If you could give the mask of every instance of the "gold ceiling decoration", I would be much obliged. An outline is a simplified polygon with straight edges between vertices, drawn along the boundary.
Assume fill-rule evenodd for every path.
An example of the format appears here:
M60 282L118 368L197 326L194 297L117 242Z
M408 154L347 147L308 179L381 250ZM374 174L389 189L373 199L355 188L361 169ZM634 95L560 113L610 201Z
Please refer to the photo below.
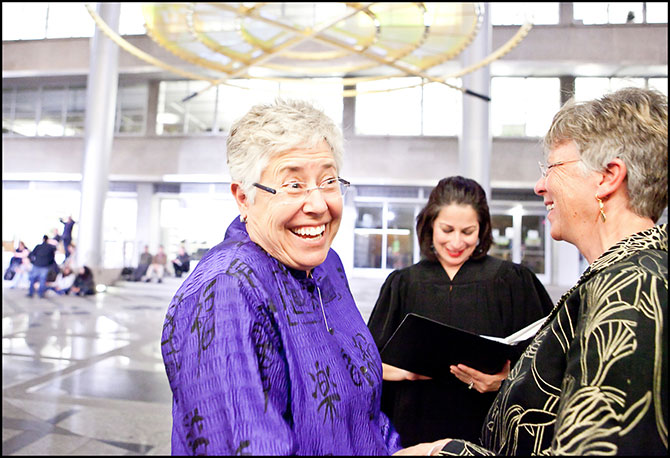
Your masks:
M438 82L457 90L489 100L488 97L451 84L448 80L466 75L502 57L522 41L532 27L529 23L522 25L510 40L483 60L467 68L454 68L453 61L476 37L482 22L482 6L478 3L438 3L434 2L396 3L357 3L329 2L325 3L143 3L142 8L147 36L171 55L171 59L161 59L131 44L108 26L91 5L85 5L98 28L123 49L146 62L185 78L210 82L209 88L221 84L235 85L235 79L261 79L278 81L338 78L346 86L342 96L353 96L362 92L352 89L359 82L408 76L422 77L421 83Z

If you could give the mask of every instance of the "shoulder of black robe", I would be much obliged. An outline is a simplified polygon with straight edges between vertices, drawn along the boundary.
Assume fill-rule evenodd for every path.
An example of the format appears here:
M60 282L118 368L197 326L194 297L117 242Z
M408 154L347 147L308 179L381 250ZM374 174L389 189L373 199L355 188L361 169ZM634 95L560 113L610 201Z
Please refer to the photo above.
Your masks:
M521 329L530 324L544 317L548 316L553 308L553 302L542 283L528 267L507 261L503 261L496 279L499 293L507 295L510 306L506 312L506 318L507 326L511 333ZM513 365L533 338L515 345L515 357L512 361Z
M382 285L378 298L372 311L367 324L370 331L379 350L383 347L400 323L403 318L398 316L402 313L401 306L405 294L406 278L409 275L408 268L392 271Z

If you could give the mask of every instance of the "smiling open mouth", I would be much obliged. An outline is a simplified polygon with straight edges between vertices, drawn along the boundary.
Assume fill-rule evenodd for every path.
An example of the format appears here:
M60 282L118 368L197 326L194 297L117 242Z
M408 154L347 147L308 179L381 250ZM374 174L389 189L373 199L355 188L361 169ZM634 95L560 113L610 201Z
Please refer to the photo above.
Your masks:
M302 227L291 229L291 232L300 237L306 239L315 239L323 236L325 229L325 225L319 225L321 226L309 227Z

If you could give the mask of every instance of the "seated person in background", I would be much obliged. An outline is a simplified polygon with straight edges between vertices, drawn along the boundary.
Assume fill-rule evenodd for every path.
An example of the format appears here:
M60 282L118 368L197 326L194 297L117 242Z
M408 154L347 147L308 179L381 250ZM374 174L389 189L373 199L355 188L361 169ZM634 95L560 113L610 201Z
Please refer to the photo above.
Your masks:
M177 257L171 261L177 278L180 278L182 274L188 272L190 269L190 257L183 246L180 245Z
M86 266L82 266L79 271L70 290L74 295L82 296L87 295L92 295L96 293L95 286L95 282L93 277L93 273L90 268Z
M73 286L77 275L72 269L69 264L66 264L58 274L55 281L51 282L47 282L47 290L52 290L60 295L67 294L72 286Z
M152 262L153 257L149 250L149 246L145 245L143 253L140 256L139 262L137 268L133 272L130 281L140 281L146 273L149 266Z
M65 266L69 266L72 271L76 270L76 267L74 265L74 261L76 253L76 246L71 243L67 246L66 250L67 250L65 259L64 260L61 264L61 268L64 268Z
M161 283L164 275L165 269L167 262L167 257L164 251L164 247L160 244L157 254L153 257L152 261L147 270L145 277L145 282L150 282L153 277L156 276L158 281L156 282Z
M10 287L12 289L20 285L20 283L27 282L28 274L32 267L29 257L30 251L23 241L19 241L18 247L14 250L14 254L10 261L10 265L8 271L11 269L12 273L10 278L5 277L6 279L11 280Z

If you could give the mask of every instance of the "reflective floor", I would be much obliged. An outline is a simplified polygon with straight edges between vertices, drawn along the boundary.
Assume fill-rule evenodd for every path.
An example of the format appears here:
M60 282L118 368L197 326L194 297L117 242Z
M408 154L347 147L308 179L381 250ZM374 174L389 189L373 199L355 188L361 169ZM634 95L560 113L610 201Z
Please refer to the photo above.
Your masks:
M170 455L171 395L160 353L160 337L166 307L183 279L166 278L162 284L121 282L94 296L83 297L59 296L50 291L44 299L26 297L27 289L10 289L3 284L2 455ZM366 323L383 279L350 279L352 291ZM549 290L555 301L562 290Z
M183 279L166 278L162 284L121 282L94 296L83 297L61 296L49 291L44 299L26 297L27 289L10 289L3 284L2 455L170 455L171 396L160 352L160 337L166 307ZM362 313L366 321L382 280L362 280L352 282L358 289Z
M3 389L2 422L3 432L2 455L170 455L171 396L160 352L160 334L167 305L181 280L171 277L161 284L132 283L122 282L97 295L85 297L59 296L49 291L45 299L26 297L27 290L3 288L3 352L2 381Z

